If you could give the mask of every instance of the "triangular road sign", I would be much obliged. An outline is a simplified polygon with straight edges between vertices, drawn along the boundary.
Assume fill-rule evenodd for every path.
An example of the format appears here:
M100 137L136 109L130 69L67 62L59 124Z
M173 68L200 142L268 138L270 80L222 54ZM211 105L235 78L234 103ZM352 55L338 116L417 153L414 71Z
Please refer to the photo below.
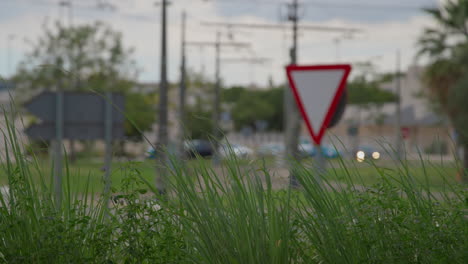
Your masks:
M346 85L346 81L351 70L351 66L346 64L339 65L325 65L303 66L291 65L286 68L288 79L296 101L302 115L313 140L316 144L320 144L325 131L328 126L337 107Z

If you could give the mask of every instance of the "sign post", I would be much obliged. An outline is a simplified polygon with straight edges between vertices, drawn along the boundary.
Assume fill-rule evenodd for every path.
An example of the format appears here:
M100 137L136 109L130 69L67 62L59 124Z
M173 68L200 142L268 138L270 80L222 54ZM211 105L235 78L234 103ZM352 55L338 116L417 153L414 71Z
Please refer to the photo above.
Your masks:
M55 202L58 210L61 206L62 192L62 151L63 129L63 92L59 90L56 94L55 111L56 116L55 117L55 130L56 128L55 135L56 136L55 143L55 150L54 156L55 160L54 165L54 180L55 198Z
M105 109L105 118L104 122L105 128L105 153L104 176L104 181L105 185L104 190L107 200L109 197L111 186L110 170L112 159L112 123L113 119L112 98L112 92L106 92Z
M319 173L323 173L325 163L323 157L321 149L321 142L324 135L332 120L334 115L338 108L345 92L346 82L352 67L347 64L340 64L338 65L313 65L305 66L291 65L286 67L287 77L295 99L301 114L304 120L309 133L317 149L316 153L317 169Z

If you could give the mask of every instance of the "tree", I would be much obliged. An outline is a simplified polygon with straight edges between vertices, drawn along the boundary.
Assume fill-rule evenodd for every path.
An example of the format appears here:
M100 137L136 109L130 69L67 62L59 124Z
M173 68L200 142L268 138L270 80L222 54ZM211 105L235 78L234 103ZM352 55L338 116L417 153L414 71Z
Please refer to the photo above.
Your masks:
M100 21L90 25L81 25L73 27L66 27L57 22L51 27L45 23L44 28L44 33L37 41L32 43L32 50L21 63L18 71L14 79L18 89L22 92L17 95L20 99L29 97L42 90L56 89L58 85L57 78L62 77L60 90L87 90L92 89L99 92L106 91L128 92L133 84L131 80L135 79L138 72L134 62L131 58L132 49L124 49L122 42L122 35ZM62 71L65 75L59 75Z
M375 118L376 124L381 124L383 120L382 119L383 117L381 111L382 106L386 103L391 103L396 101L397 97L394 93L379 88L380 84L387 81L388 77L387 78L388 74L383 74L385 75L379 76L375 80L369 81L363 76L359 76L349 83L347 87L348 99L348 104L357 106L361 109L366 109L375 108L377 113L374 114Z
M212 112L204 109L201 104L197 104L197 105L190 107L187 112L186 121L187 137L191 139L204 139L211 140L212 138L213 125Z
M36 42L32 42L32 51L24 57L27 58L22 62L14 78L16 89L16 100L21 103L44 90L83 91L94 91L100 93L108 91L124 93L127 98L126 115L133 119L125 124L127 136L132 137L141 135L137 129L132 128L132 122L142 131L150 128L154 121L153 104L150 98L134 94L132 90L135 86L135 80L138 73L138 69L132 57L133 50L124 48L121 33L117 32L102 22L98 22L88 25L80 25L72 27L66 27L57 22L51 26L44 24L44 33ZM140 114L135 114L137 110Z
M127 93L126 100L126 117L128 121L124 123L125 132L126 136L132 140L137 141L143 140L141 131L142 132L149 129L156 120L154 108L157 104L157 98L155 94L149 94L133 93Z
M239 130L247 126L254 127L256 121L262 120L268 122L268 130L281 130L283 123L283 95L284 87L279 87L263 90L251 90L247 88L239 86L235 86L228 89L223 90L222 98L224 103L230 105L231 116L233 118L235 129Z
M193 139L212 139L213 125L212 111L213 105L212 97L214 89L214 83L209 81L206 77L199 73L190 70L187 75L187 99L193 99L191 100L187 100L186 111L186 118L184 128L186 131L186 137Z
M430 8L424 10L430 15L436 24L435 26L426 28L420 37L418 43L420 48L418 56L426 56L429 60L429 64L424 75L424 80L427 86L429 96L449 118L458 135L458 142L462 145L465 154L463 161L464 172L462 174L462 181L468 184L468 105L466 101L468 93L468 0L446 1L442 8Z
M241 129L246 126L254 128L255 126L255 122L259 120L266 120L270 118L273 114L274 110L274 105L273 105L260 96L264 93L254 92L245 92L234 105L231 112L235 127L237 130Z
M368 81L364 76L357 76L353 81L349 82L347 86L348 98L348 103L352 105L356 105L364 108L372 106L380 106L386 103L396 102L396 95L392 92L381 89L379 86L382 82L380 80Z

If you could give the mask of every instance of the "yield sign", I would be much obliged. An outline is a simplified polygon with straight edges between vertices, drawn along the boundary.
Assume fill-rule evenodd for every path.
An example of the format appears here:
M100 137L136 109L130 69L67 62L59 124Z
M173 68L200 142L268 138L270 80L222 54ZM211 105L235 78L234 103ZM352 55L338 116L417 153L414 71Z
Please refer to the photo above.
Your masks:
M326 65L304 66L291 65L286 68L289 83L298 106L312 138L316 144L320 144L325 131L333 116L346 86L346 81L351 70L351 65Z

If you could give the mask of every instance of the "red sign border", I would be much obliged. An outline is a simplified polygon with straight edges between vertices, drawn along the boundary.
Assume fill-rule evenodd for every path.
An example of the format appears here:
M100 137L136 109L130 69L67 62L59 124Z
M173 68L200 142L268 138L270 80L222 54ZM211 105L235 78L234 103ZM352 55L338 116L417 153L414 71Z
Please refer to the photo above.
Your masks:
M289 83L294 95L294 97L310 134L312 138L316 144L320 145L321 141L337 107L340 99L344 91L346 86L346 82L352 68L350 64L338 64L334 65L302 65L304 66L296 65L288 65L286 68L287 75ZM297 71L315 71L318 70L344 70L344 74L329 108L325 118L317 134L315 134L309 119L305 110L305 108L299 93L292 78L292 72Z

